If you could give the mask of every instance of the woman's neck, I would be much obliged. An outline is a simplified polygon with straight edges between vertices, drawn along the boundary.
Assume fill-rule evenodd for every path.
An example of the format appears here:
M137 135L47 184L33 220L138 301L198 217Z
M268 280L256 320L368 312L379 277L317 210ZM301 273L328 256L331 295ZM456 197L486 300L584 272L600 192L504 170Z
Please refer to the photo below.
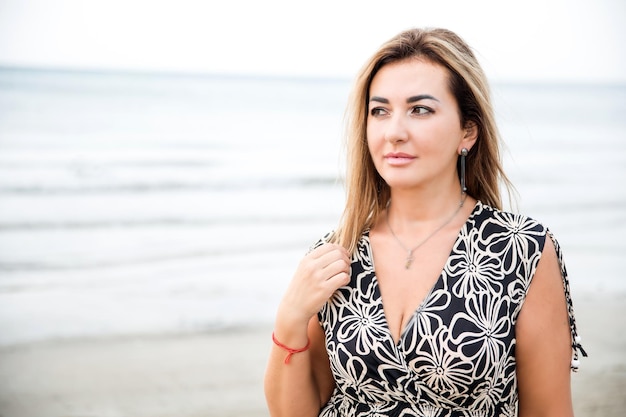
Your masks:
M385 214L400 228L410 227L417 224L422 225L427 224L432 222L437 223L443 219L448 217L462 204L466 196L461 191L460 186L451 187L445 192L438 190L432 190L432 192L421 192L414 190L400 190L392 189L390 201Z

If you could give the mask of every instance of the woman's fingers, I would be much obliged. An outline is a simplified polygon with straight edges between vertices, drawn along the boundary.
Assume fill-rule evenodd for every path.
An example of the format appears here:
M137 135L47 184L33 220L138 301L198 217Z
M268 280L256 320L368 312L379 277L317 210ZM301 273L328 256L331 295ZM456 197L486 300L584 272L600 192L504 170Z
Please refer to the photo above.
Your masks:
M347 260L348 256L348 253L346 249L339 245L330 243L326 243L318 247L307 255L313 259L320 259L329 254L343 254Z
M349 270L347 271L343 270L331 277L326 281L331 289L331 294L339 288L346 285L350 282L350 274Z
M321 278L326 280L343 271L349 272L350 262L348 252L341 246L333 244L326 244L321 246L311 253L312 261L311 269L319 272Z
M307 317L316 313L338 288L349 283L350 263L348 253L343 247L333 244L325 244L312 251L303 258L285 295L284 301L291 311L299 317L302 316Z

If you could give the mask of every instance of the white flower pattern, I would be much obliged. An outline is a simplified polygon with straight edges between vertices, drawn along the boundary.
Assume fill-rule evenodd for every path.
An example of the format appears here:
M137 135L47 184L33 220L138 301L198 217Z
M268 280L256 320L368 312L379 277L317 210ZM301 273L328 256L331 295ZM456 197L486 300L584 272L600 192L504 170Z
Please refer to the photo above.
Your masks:
M500 211L478 202L458 236L448 260L437 282L411 319L397 344L393 340L385 318L380 291L373 266L368 231L364 233L352 259L351 282L338 290L319 312L319 318L325 332L327 348L336 385L334 393L319 415L323 417L388 417L392 416L419 417L509 417L517 414L517 384L515 372L515 323L548 236L553 239L561 265L572 334L574 358L577 358L576 329L566 272L558 243L544 226L530 218Z

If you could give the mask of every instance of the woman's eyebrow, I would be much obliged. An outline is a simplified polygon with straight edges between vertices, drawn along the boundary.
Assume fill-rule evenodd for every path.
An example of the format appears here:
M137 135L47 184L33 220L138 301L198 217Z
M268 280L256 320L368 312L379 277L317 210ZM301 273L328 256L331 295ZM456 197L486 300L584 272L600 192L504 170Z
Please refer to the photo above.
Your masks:
M422 94L424 95L419 95L410 97L406 100L408 104L416 102L423 100L433 100L438 102L440 101L433 96L426 94Z
M417 102L423 100L433 100L439 102L439 100L433 96L428 94L421 94L423 95L418 95L409 97L406 101L408 104ZM389 100L385 98L377 96L372 96L369 101L372 102L377 102L385 104L389 104Z
M389 104L389 100L385 98L376 96L372 96L369 101L372 102L379 102L385 104Z

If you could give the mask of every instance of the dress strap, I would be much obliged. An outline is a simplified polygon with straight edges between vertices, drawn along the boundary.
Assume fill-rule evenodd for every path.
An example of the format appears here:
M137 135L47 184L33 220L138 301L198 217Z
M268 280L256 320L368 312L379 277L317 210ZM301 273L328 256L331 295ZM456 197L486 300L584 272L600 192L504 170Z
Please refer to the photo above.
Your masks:
M580 364L579 357L579 352L584 357L588 356L581 344L581 338L579 335L577 330L569 282L565 265L563 261L563 255L557 240L552 233L548 230L547 233L554 245L561 270L561 273L565 294L569 319L569 323L571 332L571 341L573 354L572 355L571 368L575 373L578 369Z

